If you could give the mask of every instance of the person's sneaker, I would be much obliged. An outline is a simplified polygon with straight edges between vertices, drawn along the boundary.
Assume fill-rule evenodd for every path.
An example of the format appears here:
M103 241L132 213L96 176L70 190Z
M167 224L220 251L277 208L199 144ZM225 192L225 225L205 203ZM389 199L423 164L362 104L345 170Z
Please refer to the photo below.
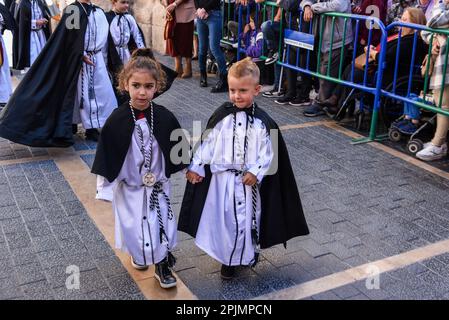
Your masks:
M286 96L281 97L275 100L274 102L277 104L282 105L286 105L288 104L296 98L294 96L290 96L286 95Z
M133 257L131 257L131 264L135 269L140 270L144 270L148 269L148 266L147 265L143 265L139 264L134 261Z
M221 268L221 272L220 274L222 279L226 280L230 280L230 279L234 278L235 274L235 270L237 268L234 266L228 266L223 264Z
M315 103L305 108L303 114L308 117L314 117L324 115L325 113L322 108L322 107Z
M297 97L288 103L293 106L302 106L309 105L311 104L311 100L307 97L308 98L302 97Z
M165 289L174 287L177 285L177 281L175 277L174 277L166 259L163 260L163 261L155 265L155 277L159 282L161 287Z
M274 87L274 85L263 85L261 88L260 92L264 93L269 91L273 91Z
M99 138L99 133L98 129L86 129L85 136L86 136L86 140L89 140L97 142Z
M419 159L426 161L431 161L440 159L444 158L447 154L447 145L445 142L443 145L439 146L434 145L431 143L426 143L423 149L417 153L416 152L416 157Z
M75 135L77 134L78 130L78 125L76 124L72 124L72 134Z
M270 54L265 61L265 65L269 65L274 63L278 60L279 56L279 53L278 52L274 52L272 55Z
M417 131L418 127L419 126L415 124L411 121L407 119L406 121L399 123L401 124L396 124L395 128L400 132L406 135L411 135Z
M278 92L278 89L274 89L263 93L262 96L268 98L276 98L284 96L285 93L282 90Z

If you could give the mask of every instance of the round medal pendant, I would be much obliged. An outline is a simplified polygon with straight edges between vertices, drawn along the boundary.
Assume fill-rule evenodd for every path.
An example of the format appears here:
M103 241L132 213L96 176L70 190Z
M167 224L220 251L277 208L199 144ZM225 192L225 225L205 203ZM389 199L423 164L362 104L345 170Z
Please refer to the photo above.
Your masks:
M155 175L151 172L147 172L142 178L143 184L148 187L152 187L156 183L156 179Z

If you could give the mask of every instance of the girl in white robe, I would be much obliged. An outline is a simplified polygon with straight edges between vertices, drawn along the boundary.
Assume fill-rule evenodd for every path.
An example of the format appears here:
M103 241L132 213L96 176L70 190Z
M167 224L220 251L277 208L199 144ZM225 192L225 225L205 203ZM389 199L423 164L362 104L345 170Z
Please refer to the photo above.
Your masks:
M103 127L106 120L112 112L118 105L107 69L109 25L104 12L99 8L94 5L88 16L88 24L85 36L85 56L83 66L79 76L75 109L73 123L76 124L81 123L86 130L86 138L95 141L98 139L98 129Z
M144 40L134 17L127 12L129 7L129 0L113 0L113 7L112 11L107 13L110 24L110 32L117 51L123 64L126 64L129 60L131 55L130 48L130 42L132 41L136 48L144 48L145 46Z
M3 60L0 68L0 107L5 104L6 104L8 100L12 93L12 89L10 71L8 56L5 43L3 39L2 33L5 27L5 20L0 12L0 41L2 53Z
M159 64L150 58L152 54L150 49L138 49L133 55L131 59L120 74L120 89L129 93L131 99L117 109L107 121L101 133L92 172L101 176L101 181L108 183L115 218L115 239L116 247L130 255L132 266L140 270L146 269L149 265L155 265L155 276L162 288L169 288L176 285L176 279L172 274L170 268L174 265L175 259L171 253L177 242L177 224L170 202L170 187L169 178L172 173L184 169L186 165L174 164L170 156L170 151L173 146L170 136L171 132L180 128L179 123L171 112L151 101L156 91L164 86L164 74ZM99 188L100 196L103 191Z

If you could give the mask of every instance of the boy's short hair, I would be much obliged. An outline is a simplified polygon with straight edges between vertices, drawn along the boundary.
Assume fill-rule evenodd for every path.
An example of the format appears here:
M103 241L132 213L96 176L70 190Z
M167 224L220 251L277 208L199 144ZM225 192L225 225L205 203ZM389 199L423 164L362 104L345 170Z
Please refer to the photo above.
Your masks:
M260 75L260 71L258 67L252 60L249 56L246 58L237 62L232 65L228 72L228 77L232 76L233 77L238 79L243 77L250 76L255 80L258 85L259 83Z

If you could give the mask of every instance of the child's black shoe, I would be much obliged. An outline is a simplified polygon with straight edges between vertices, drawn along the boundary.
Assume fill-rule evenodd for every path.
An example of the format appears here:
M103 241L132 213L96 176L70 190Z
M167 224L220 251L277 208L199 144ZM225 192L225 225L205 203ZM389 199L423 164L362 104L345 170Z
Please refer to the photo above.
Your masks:
M221 278L225 280L229 280L234 278L235 276L235 271L236 267L234 266L228 266L223 264L221 268Z
M155 277L159 282L161 287L165 289L169 288L174 287L177 285L177 281L175 277L174 277L166 259L163 260L163 261L155 265Z

